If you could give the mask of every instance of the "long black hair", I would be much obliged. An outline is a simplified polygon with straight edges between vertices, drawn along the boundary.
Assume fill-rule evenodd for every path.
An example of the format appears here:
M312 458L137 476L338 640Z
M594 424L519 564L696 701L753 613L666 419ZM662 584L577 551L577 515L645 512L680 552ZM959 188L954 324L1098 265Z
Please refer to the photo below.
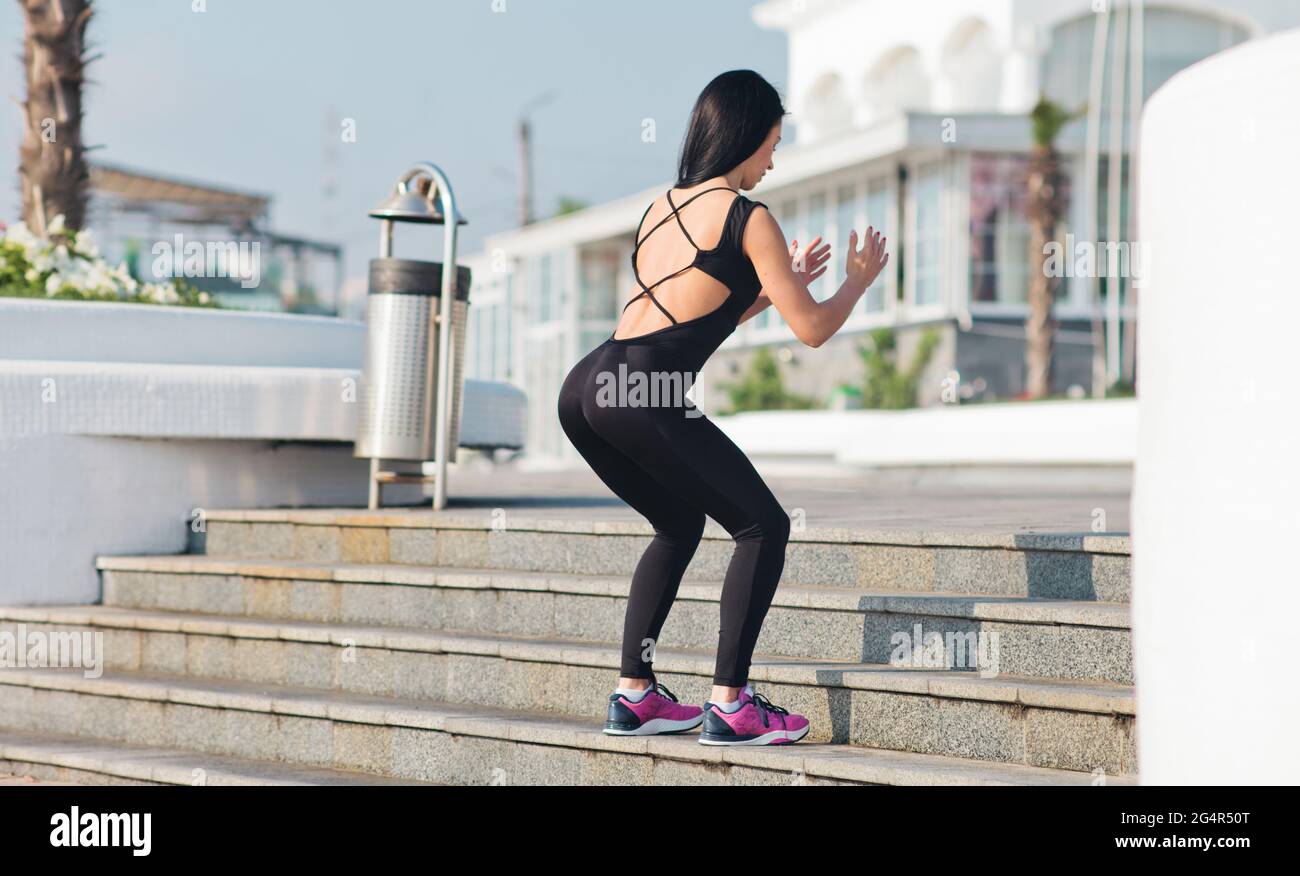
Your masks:
M679 158L677 187L688 187L729 172L752 156L762 144L773 128L787 113L775 88L754 70L743 69L724 72L713 79L700 94L693 108Z

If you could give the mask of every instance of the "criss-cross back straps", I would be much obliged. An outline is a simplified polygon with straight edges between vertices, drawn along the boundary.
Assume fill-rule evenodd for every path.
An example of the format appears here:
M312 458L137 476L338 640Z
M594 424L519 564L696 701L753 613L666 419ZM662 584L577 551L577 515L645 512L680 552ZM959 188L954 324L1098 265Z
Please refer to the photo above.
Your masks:
M642 237L641 228L653 204L648 207L638 224L634 246L631 259L634 276L642 291L628 301L623 308L624 312L630 304L643 295L647 296L664 315L676 326L677 321L653 295L652 289L694 267L695 260L689 265L662 278L647 287L640 278L636 262L637 254L642 243L671 218L675 217L684 236L699 253L699 248L689 234L681 218L679 211L697 198L711 191L725 190L735 192L735 190L724 186L708 188L697 193L678 205L674 204L671 195L671 188L666 194L671 213L663 218Z

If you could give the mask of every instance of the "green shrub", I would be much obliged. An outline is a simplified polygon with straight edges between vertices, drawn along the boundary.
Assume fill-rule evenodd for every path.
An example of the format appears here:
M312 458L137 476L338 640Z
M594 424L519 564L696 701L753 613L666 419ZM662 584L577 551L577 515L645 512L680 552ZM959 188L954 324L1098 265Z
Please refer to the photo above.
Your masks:
M785 389L777 360L771 349L767 347L758 347L750 357L746 371L738 381L720 383L720 387L729 395L730 407L723 414L733 414L746 411L769 410L808 409L815 407L811 398L789 392Z
M866 373L862 396L862 407L868 409L904 409L916 406L916 394L920 376L930 360L940 338L935 330L927 329L923 334L910 366L906 370L900 369L897 359L896 336L894 329L886 327L871 331L868 344L857 347L863 359Z

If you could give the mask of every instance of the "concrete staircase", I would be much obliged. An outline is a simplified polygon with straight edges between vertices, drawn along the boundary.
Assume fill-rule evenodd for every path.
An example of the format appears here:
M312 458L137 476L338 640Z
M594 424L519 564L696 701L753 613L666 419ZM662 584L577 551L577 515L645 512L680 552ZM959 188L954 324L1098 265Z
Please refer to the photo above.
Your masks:
M601 733L606 697L617 679L621 630L629 578L651 532L643 523L541 518L498 509L476 513L417 510L212 512L188 555L100 558L104 605L0 608L0 630L103 632L103 677L89 679L81 669L0 669L0 771L60 780L237 783L427 782L452 784L1131 784L1136 781L1133 679L1128 605L1129 539L1120 535L794 529L781 586L759 642L750 678L771 700L810 717L812 732L790 747L716 748L686 736L614 738ZM656 672L686 702L703 703L711 686L720 586L733 543L711 520L655 652ZM891 665L891 634L912 634L918 624L926 634L997 634L997 674L950 666Z

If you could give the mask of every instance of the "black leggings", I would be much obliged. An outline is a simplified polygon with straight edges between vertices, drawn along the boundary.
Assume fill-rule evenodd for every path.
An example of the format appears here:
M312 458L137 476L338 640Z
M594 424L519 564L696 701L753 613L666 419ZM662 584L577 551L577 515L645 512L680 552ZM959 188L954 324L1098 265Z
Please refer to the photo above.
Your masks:
M725 528L736 542L721 593L719 641L713 684L738 688L746 684L754 647L783 570L790 527L789 517L742 451L686 398L682 407L603 404L597 392L597 374L618 376L620 364L629 372L671 371L661 367L672 357L650 345L605 342L582 359L566 377L558 399L558 415L567 436L604 483L650 522L656 534L635 568L626 612L620 672L626 678L650 678L653 649L677 593L680 581L700 542L707 514Z

